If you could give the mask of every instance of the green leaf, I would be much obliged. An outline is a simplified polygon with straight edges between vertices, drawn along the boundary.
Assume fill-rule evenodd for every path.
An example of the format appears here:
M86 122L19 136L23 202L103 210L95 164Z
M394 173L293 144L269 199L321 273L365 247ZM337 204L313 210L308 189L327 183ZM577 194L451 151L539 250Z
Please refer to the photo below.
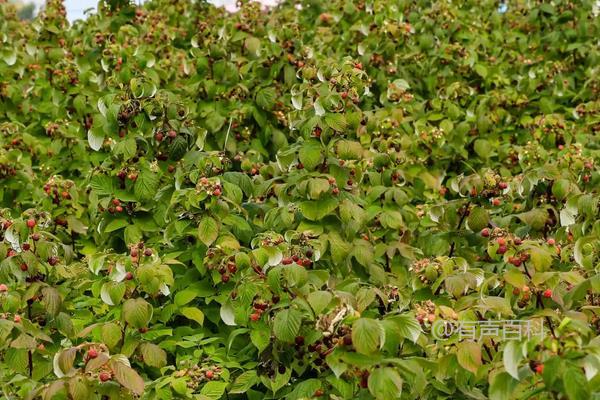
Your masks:
M503 351L503 363L506 370L514 379L519 380L519 375L518 370L519 364L523 358L521 350L521 345L516 341L508 341L505 345Z
M481 349L481 345L478 343L467 341L457 344L457 359L460 366L476 375L478 369L482 366Z
M167 353L163 349L156 345L152 343L142 343L139 348L144 363L149 366L157 368L161 368L167 364Z
M153 312L153 308L148 302L143 299L139 298L135 298L133 299L128 299L123 305L123 310L122 312L124 320L132 327L137 329L147 327L152 317Z
M353 344L357 352L367 355L375 353L385 341L385 331L379 321L369 318L360 318L353 323L352 330L352 338Z
M326 216L333 212L338 206L338 202L336 199L329 197L317 200L307 201L300 203L299 208L303 215L308 219L312 221L318 221L322 219Z
M321 144L315 140L309 140L303 144L299 152L299 158L300 162L305 166L303 167L309 171L314 170L322 161Z
M204 216L201 220L198 227L198 234L199 238L206 246L210 246L217 238L219 233L219 227L218 222L213 218L208 216Z
M397 399L401 397L402 387L403 380L395 369L387 367L385 368L380 368L374 369L372 373L369 375L368 384L368 388L371 394L378 400Z
M494 375L491 381L489 392L489 396L490 400L509 400L514 399L513 393L515 389L519 382L505 372L501 372Z
M259 90L256 95L256 101L259 107L267 111L272 110L275 105L277 97L277 93L275 89L271 87L267 87L269 88L264 88Z
M106 344L109 349L114 349L120 342L122 338L122 332L121 327L117 324L113 322L108 322L110 323L103 324L101 330L101 335L102 341Z
M134 193L137 199L143 202L150 200L155 196L158 189L159 182L159 178L157 174L147 169L142 169L139 173L134 185Z
M345 120L344 114L338 113L327 113L324 118L325 123L333 130L339 132L344 132L347 127L346 118Z
M567 395L569 400L586 400L591 398L590 388L583 372L578 368L572 367L568 367L563 374L563 380L565 391Z
M144 392L144 382L137 372L122 361L123 356L118 357L114 357L109 361L109 365L114 374L114 379L124 387L138 395L142 395Z
M285 342L293 342L299 332L302 319L302 314L300 311L293 309L285 309L277 313L273 321L273 332L276 338Z
M204 315L201 310L195 307L185 307L180 310L181 314L187 318L195 321L199 323L197 324L203 325L204 321Z
M258 378L257 373L254 369L249 371L246 371L238 376L235 380L228 392L231 394L239 394L246 393L252 386L258 382Z

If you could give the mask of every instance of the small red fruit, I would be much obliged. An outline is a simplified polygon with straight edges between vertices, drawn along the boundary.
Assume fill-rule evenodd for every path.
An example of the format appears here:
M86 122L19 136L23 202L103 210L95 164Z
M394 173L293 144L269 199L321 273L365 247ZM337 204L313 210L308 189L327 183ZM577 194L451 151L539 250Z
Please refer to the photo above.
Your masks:
M543 296L546 298L551 298L552 296L552 291L551 289L547 289L543 292Z
M111 380L111 374L107 372L102 372L99 374L99 378L101 382L105 382Z
M19 315L15 315L13 321L16 323L20 323L21 321L21 317Z
M211 378L212 380L214 376L214 372L211 370L209 370L205 372L205 374L206 378L210 380Z
M508 248L504 245L503 245L499 246L499 247L497 251L498 252L496 253L501 255L506 253L507 249Z
M481 235L482 237L486 237L486 238L490 236L490 230L487 228L485 228L481 230Z
M221 274L221 278L222 282L226 283L229 282L230 278L231 277L227 274L223 274L222 276Z
M115 207L116 212L119 212L120 213L124 211L123 207L122 206L119 206Z
M252 321L258 321L260 318L260 314L258 313L252 313L250 317Z
M509 185L505 182L500 182L498 185L499 188L503 190L507 188L508 186Z
M130 251L130 256L133 257L138 257L138 249L136 247L132 247Z
M127 272L125 278L127 280L131 280L133 279L133 275L132 272Z
M544 365L540 363L541 364L536 365L535 370L536 373L541 374L542 374L544 369Z
M24 243L22 246L23 250L26 251L30 250L31 246L29 243Z
M292 263L293 261L291 257L284 257L282 260L282 264L284 265L288 265Z
M144 255L148 257L151 256L152 256L153 252L150 248L146 248L144 251Z
M88 358L93 359L97 357L98 355L98 353L96 349L92 348L91 347L88 351L87 356L88 354Z
M13 249L9 249L7 252L7 257L12 257L17 255L17 252Z
M39 233L35 233L31 236L32 238L32 240L37 241L39 241L41 237Z
M336 187L332 189L332 194L336 196L338 195L340 191L339 188Z
M112 204L115 206L119 206L121 205L120 200L115 198L115 199L112 200Z
M59 262L59 258L56 256L50 256L47 261L51 266L55 266Z
M138 176L136 173L130 173L128 176L128 178L132 181L133 181L137 180Z
M220 189L216 189L213 191L213 195L218 197L219 196L221 195L221 191Z
M28 265L26 263L22 263L20 266L21 271L26 272L28 269Z
M506 240L502 237L501 237L497 239L497 243L501 246L505 245L506 244Z
M519 295L520 293L520 289L515 287L513 290L513 295Z
M168 133L168 137L172 139L176 137L177 136L177 132L174 130L170 130Z
M514 239L514 244L516 245L520 245L522 244L522 240L520 238L516 237Z
M0 293L4 293L8 291L8 286L5 284L0 284Z
M548 239L547 240L547 244L551 246L554 246L556 242L555 243L555 239L551 238L550 238Z
M36 225L36 220L32 218L30 219L28 219L26 225L27 223L27 227L31 229L35 227Z
M501 204L501 200L497 198L494 198L492 202L493 206L499 206Z
M318 389L314 392L314 396L317 397L319 397L323 396L324 392L322 389Z
M164 134L162 132L158 132L155 134L155 138L157 142L162 142L163 138L164 140Z

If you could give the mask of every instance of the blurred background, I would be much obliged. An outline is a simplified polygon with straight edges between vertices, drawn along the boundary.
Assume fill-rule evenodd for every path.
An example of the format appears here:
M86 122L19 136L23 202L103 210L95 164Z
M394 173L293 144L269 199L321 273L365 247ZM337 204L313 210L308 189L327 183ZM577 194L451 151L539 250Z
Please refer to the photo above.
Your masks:
M96 7L99 0L65 0L65 5L67 12L67 17L70 21L85 18L85 10ZM12 0L12 2L20 6L19 14L22 19L31 19L39 10L44 5L45 1L43 0ZM231 11L235 11L236 7L235 4L237 0L209 0L209 2L219 6L224 6ZM262 0L261 3L268 5L274 5L277 0ZM145 0L135 0L136 3L141 3Z

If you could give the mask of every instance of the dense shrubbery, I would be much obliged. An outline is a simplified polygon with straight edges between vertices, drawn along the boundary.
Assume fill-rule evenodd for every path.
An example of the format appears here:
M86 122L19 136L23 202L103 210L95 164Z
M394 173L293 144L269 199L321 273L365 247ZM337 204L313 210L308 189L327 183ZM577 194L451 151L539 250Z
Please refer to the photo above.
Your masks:
M300 399L319 397L335 399L589 399L600 382L599 256L600 252L599 193L600 116L599 23L593 1L511 1L507 9L491 1L344 0L288 2L266 13L250 2L234 15L198 1L152 0L142 8L101 4L99 13L68 27L60 0L50 0L44 13L32 22L20 22L11 6L0 0L0 387L4 398L87 399L101 398ZM544 320L545 336L519 341L437 338L431 331L438 321L471 321L499 319Z

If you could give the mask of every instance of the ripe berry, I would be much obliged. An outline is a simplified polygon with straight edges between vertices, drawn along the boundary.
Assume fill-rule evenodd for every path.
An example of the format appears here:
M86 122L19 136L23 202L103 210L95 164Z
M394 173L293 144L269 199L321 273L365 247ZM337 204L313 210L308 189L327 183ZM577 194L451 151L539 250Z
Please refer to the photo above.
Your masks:
M128 178L132 181L133 181L137 180L138 176L136 173L130 173L128 176Z
M31 236L32 238L32 240L37 241L39 241L41 237L39 233L35 233Z
M260 318L260 314L258 313L252 313L250 317L252 321L258 321Z
M170 173L173 173L175 170L176 169L174 165L170 165L167 167L167 171Z
M35 227L36 223L35 219L32 218L27 220L27 227L31 229Z
M536 373L541 374L542 374L544 369L544 365L540 363L541 364L536 365L535 370Z
M20 266L21 271L26 272L28 269L28 265L26 263L22 263Z
M152 256L153 252L150 248L146 248L144 251L144 255L148 257L151 256Z
M55 266L59 262L59 258L56 256L52 256L48 258L48 262L51 266Z
M314 396L317 397L319 397L323 396L324 392L322 389L318 389L314 392Z
M305 341L303 336L297 336L296 335L295 340L296 345L300 346L304 345L304 341Z
M130 251L130 256L133 257L138 257L138 249L134 247L132 247Z
M514 244L516 245L520 245L522 244L522 240L520 238L516 237L514 239Z
M352 338L350 334L348 334L343 337L343 341L344 345L349 346L351 346L353 342L352 343Z
M513 290L513 295L519 295L520 293L520 289L515 287Z
M215 376L214 375L213 371L209 370L205 372L205 374L206 378L210 380L211 379Z
M554 246L556 242L555 243L555 239L551 238L550 238L548 239L547 240L547 244L551 246Z
M118 206L116 207L115 208L116 212L120 212L119 213L123 212L123 210L124 210L122 206Z
M157 142L162 142L163 138L164 140L164 134L162 132L158 132L155 134L155 138Z
M67 200L71 198L71 196L68 191L65 191L61 192L61 197L62 195L63 199L67 199Z
M497 243L501 246L505 245L506 244L506 240L503 238L501 237L497 239Z
M17 255L17 252L13 249L9 249L7 252L7 257L12 257Z
M87 356L88 354L88 358L93 359L97 357L98 355L98 353L96 349L92 348L91 347L88 351Z
M284 257L282 260L282 264L284 265L288 265L292 263L293 261L291 257Z
M340 191L339 188L336 187L332 189L332 194L336 196L338 195Z
M552 291L551 289L547 289L543 292L543 296L546 298L551 298L552 296Z
M306 251L306 256L310 258L313 256L313 251L309 249L309 250Z
M482 237L486 237L486 238L490 236L490 230L487 228L485 228L481 230L481 235Z
M13 319L14 322L16 323L20 323L21 321L21 317L19 315L15 315Z
M168 137L172 139L176 137L177 136L177 132L173 130L170 130L168 133Z
M226 283L229 282L230 278L231 277L227 274L223 274L221 277L222 282Z
M143 328L139 328L138 331L138 332L143 333L144 333L148 332L148 328L146 327L141 327Z
M233 263L229 263L227 267L229 272L232 274L235 274L237 272L237 268L236 264Z
M121 205L120 200L115 198L115 199L112 200L112 204L115 206L119 206Z
M511 257L509 261L512 264L517 267L519 267L522 263L521 258Z
M127 280L131 280L133 279L133 275L132 272L127 272L125 278Z
M499 188L503 190L507 188L508 186L509 185L505 182L500 182L498 185Z
M221 195L221 191L220 189L216 189L213 191L213 195L218 197L219 196Z
M336 182L335 178L331 177L329 178L328 179L328 183L331 185L335 184Z
M530 290L531 289L527 286L524 286L522 289L522 290L524 293L528 293Z
M493 206L499 206L501 204L501 200L497 198L494 198L492 202Z
M105 382L110 380L111 378L111 374L107 372L102 372L99 374L99 378L101 382Z
M506 253L507 249L508 248L504 245L503 245L499 246L499 247L497 251L497 254L503 255L502 254Z
M8 291L8 288L6 284L0 284L0 293L3 293Z

